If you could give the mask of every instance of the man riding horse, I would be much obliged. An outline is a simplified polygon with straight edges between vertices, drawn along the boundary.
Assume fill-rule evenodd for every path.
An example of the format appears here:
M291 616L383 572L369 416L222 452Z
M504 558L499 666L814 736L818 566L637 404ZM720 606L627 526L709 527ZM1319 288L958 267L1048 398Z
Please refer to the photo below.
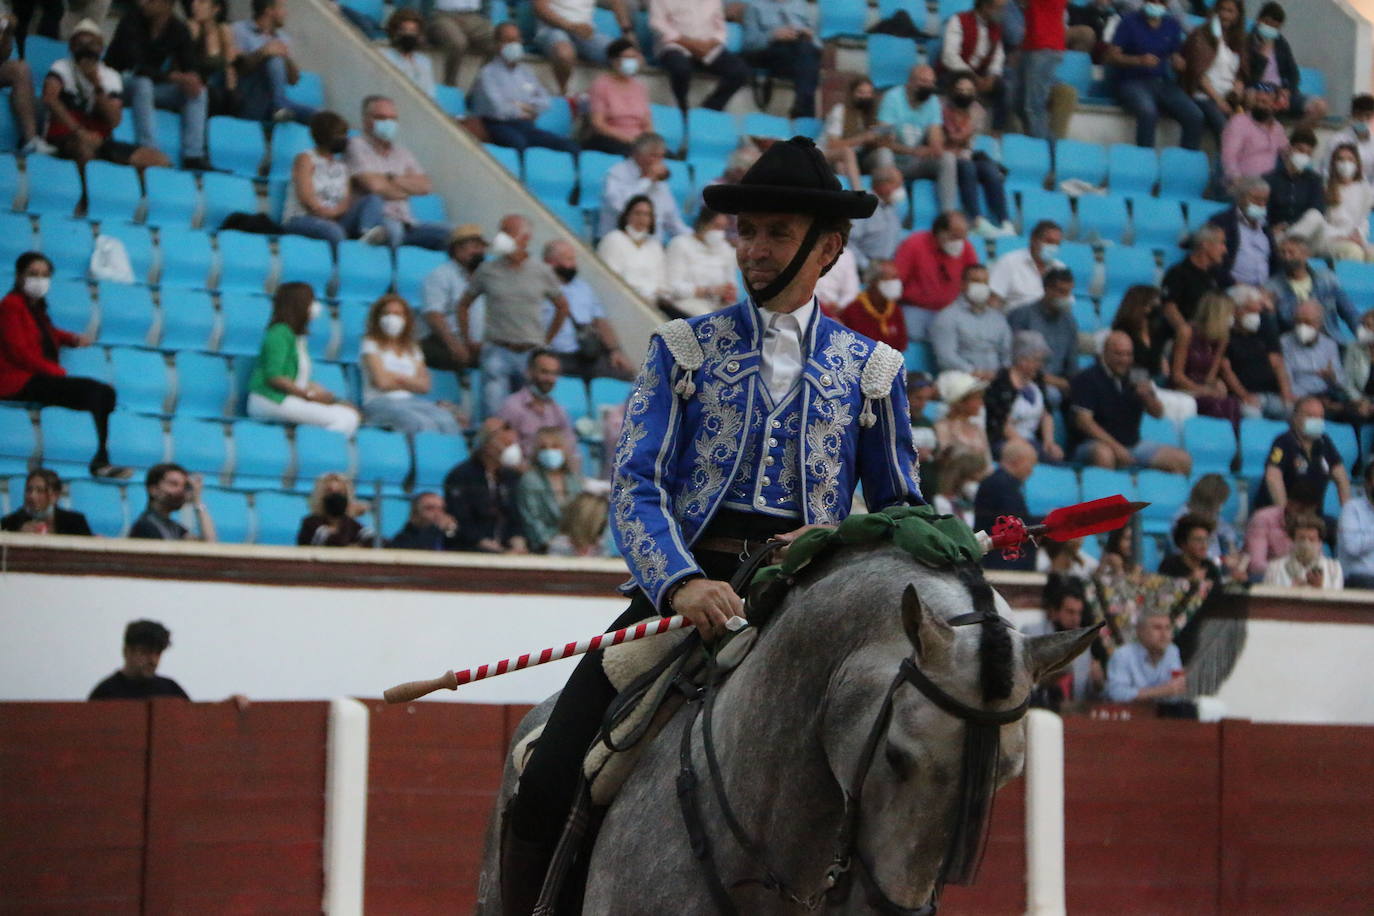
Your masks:
M818 279L835 264L849 238L850 220L872 215L878 198L862 191L844 191L822 154L806 137L773 144L737 183L709 186L703 195L707 207L739 217L737 260L750 296L733 306L698 318L671 321L655 330L628 405L615 462L611 505L615 538L634 578L622 588L633 600L612 629L660 614L685 615L709 641L744 607L729 582L750 552L770 539L790 540L809 527L835 525L848 515L859 482L870 511L901 505L923 505L908 415L902 355L837 323L821 312L813 292ZM530 914L537 900L545 871L577 792L581 763L615 694L598 653L587 654L573 672L531 754L505 817L500 872L505 913Z

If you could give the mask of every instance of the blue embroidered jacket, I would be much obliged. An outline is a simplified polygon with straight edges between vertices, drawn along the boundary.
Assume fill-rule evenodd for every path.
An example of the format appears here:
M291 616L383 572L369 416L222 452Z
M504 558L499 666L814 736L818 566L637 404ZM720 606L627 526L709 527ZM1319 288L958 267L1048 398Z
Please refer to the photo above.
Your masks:
M670 321L655 331L627 407L613 472L612 525L616 542L634 578L624 589L640 588L660 608L669 587L686 576L703 574L689 550L721 505L798 519L798 525L836 523L848 516L856 486L861 482L869 510L904 504L922 504L917 460L911 437L902 355L853 331L818 312L803 340L804 366L799 384L776 406L761 376L764 325L757 308L747 299L725 310L688 320Z

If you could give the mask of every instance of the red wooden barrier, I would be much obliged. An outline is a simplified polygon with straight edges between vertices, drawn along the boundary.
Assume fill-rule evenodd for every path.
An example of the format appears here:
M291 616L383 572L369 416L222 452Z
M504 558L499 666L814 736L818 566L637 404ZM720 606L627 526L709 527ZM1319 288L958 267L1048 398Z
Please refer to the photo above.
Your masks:
M941 913L987 916L1020 916L1026 909L1025 813L1025 777L1020 777L1004 787L996 796L986 849L976 883L969 887L947 886L941 902Z
M140 912L144 838L145 779L148 709L140 703L0 703L0 864L0 914L74 913L135 914Z

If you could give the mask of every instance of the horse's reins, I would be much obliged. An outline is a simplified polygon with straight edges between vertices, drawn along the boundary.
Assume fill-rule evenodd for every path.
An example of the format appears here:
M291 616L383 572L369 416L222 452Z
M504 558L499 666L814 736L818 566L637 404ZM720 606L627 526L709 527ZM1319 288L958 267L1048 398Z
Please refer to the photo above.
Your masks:
M677 793L693 854L702 864L712 898L723 914L739 913L729 893L732 888L756 885L775 892L789 903L814 911L830 900L841 900L847 897L852 864L864 886L868 903L880 912L897 916L934 916L954 857L960 856L962 873L971 867L980 840L967 831L983 832L995 778L1000 727L1022 719L1029 707L1029 696L1013 709L994 711L970 706L948 694L925 675L911 657L903 658L866 738L851 785L845 790L844 813L834 841L832 857L820 890L804 897L781 879L743 829L727 797L714 745L712 725L716 683L714 659L708 657L705 682L688 700L692 708L682 731ZM943 711L967 723L958 818L930 901L914 909L893 902L881 889L872 866L857 846L862 791L879 745L890 724L896 690L905 683L913 686ZM713 794L733 838L764 876L739 879L727 888L718 874L696 796L699 782L692 757L691 735L698 714L702 720L702 744ZM949 619L949 626L977 624L1013 627L991 605L991 590L969 582L978 610Z

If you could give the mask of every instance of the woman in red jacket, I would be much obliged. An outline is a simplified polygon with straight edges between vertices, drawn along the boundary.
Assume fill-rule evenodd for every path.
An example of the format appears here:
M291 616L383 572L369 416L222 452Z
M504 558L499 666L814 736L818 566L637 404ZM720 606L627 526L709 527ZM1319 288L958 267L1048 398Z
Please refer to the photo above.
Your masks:
M86 346L91 342L84 337L56 328L49 317L45 298L51 282L52 264L43 254L31 251L23 254L16 260L14 289L0 300L0 400L31 402L90 412L94 419L99 447L90 464L91 474L103 477L128 477L130 470L110 465L107 452L108 419L116 404L116 391L109 385L94 379L70 377L59 363L59 348Z

